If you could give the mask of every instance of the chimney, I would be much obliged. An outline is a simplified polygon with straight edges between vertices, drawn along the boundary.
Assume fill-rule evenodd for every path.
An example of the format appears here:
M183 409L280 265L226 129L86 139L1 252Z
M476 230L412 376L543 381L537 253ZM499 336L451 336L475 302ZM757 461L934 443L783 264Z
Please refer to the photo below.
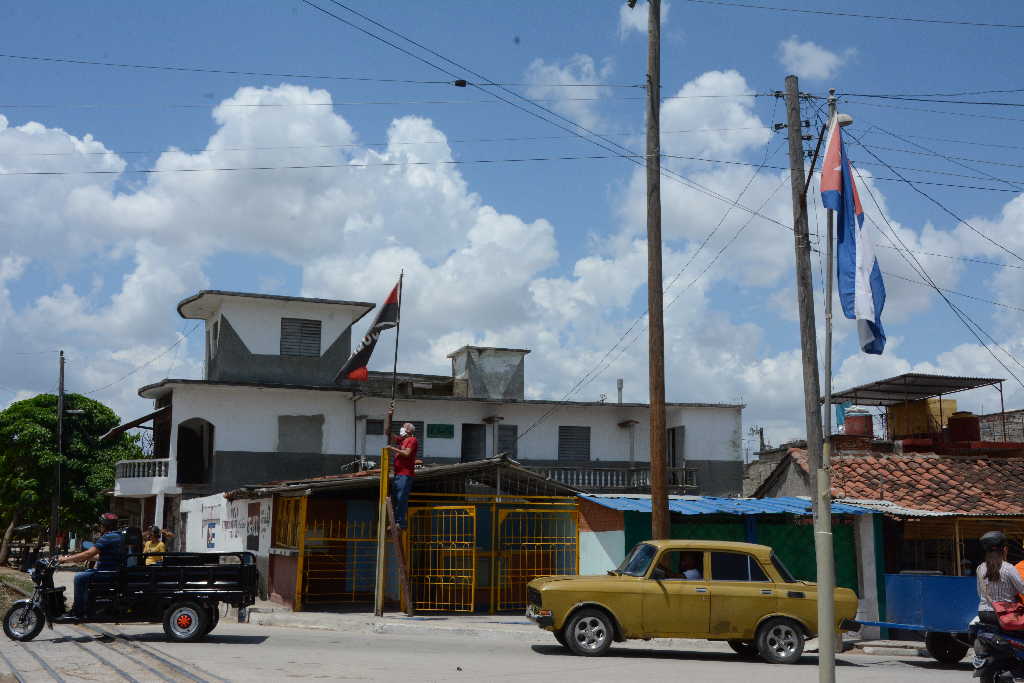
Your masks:
M470 346L465 346L447 355L452 360L452 373L454 384L454 394L459 397L499 400L523 400L525 393L524 368L525 355L531 351L524 349L516 349Z
M617 381L618 403L621 404L623 403L623 388L624 382L623 378L619 378Z

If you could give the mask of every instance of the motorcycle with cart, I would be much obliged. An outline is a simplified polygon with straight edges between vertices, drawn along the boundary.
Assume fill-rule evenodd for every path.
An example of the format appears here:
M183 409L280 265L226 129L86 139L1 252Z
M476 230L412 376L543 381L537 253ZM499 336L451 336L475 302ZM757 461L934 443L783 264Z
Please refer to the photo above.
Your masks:
M170 641L189 642L204 638L218 624L221 602L242 609L254 604L258 589L259 577L254 555L248 552L193 553L181 552L158 553L162 563L146 565L144 553L127 552L116 570L95 572L90 580L85 615L79 622L106 623L162 623L166 635ZM65 587L54 585L54 573L58 565L58 556L37 559L28 572L35 586L31 597L15 602L3 617L3 630L9 639L29 642L66 613Z

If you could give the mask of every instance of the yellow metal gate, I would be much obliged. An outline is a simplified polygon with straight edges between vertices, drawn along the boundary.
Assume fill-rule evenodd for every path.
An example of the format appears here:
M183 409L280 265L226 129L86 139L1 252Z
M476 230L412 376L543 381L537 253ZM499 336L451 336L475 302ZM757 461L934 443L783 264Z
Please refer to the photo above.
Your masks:
M577 514L575 510L529 509L498 510L495 545L497 553L496 609L500 611L526 609L526 583L540 576L578 574L578 537Z
M367 521L309 520L303 549L301 605L371 603L374 591L376 555L376 521Z
M412 597L416 611L473 612L475 604L476 562L476 506L432 506L409 509L408 544L409 578Z

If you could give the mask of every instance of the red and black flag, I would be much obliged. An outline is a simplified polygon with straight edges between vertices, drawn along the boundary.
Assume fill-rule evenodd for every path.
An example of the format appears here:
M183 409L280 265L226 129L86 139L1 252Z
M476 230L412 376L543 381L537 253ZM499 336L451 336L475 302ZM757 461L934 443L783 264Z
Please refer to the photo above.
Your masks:
M380 309L376 318L361 341L338 373L335 382L339 383L345 380L367 381L368 377L367 366L380 334L384 331L397 326L400 320L400 301L401 279L392 290Z

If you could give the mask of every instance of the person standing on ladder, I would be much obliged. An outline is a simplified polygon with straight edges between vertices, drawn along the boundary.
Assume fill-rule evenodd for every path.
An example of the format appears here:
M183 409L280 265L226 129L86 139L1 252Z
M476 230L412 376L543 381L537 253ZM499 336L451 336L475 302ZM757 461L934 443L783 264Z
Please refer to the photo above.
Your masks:
M398 438L399 446L388 446L389 450L395 454L394 467L393 498L395 517L394 522L398 529L404 530L407 525L408 500L412 489L415 467L418 462L416 458L418 451L418 441L415 435L415 426L411 423L407 422L401 427Z

